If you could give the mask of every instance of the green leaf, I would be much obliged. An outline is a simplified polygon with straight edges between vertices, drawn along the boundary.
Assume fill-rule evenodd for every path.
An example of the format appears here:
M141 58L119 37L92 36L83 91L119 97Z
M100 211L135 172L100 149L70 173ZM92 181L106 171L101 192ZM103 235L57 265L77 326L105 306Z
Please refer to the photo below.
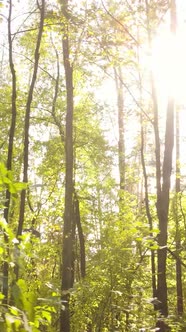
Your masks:
M11 309L10 310L11 314L15 315L19 315L17 314L19 313L17 308L13 306L9 308Z
M11 180L7 177L3 177L2 181L3 181L4 184L11 184Z
M135 240L138 242L142 242L143 238L141 237L137 237Z
M159 248L160 247L156 244L153 245L149 247L151 248L149 249L154 250L158 250Z
M19 191L23 190L27 188L27 183L21 182L15 182L14 185L17 191Z

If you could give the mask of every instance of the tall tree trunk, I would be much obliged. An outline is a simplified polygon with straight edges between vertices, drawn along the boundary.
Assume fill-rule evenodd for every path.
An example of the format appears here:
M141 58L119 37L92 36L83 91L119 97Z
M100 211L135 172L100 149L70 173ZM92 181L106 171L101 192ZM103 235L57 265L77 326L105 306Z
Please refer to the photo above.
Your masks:
M170 98L168 103L167 112L166 128L165 139L165 145L163 166L162 185L162 189L161 193L157 198L157 211L159 222L159 228L160 232L158 238L158 243L159 247L158 252L158 274L157 297L160 302L158 306L159 311L162 315L167 316L168 314L167 293L166 270L167 246L167 234L168 220L169 204L170 182L172 167L172 155L174 140L174 99Z
M8 150L7 163L7 170L11 170L12 169L13 147L15 132L16 120L16 112L17 114L16 107L16 72L14 66L13 58L12 39L11 29L12 7L12 0L10 0L9 3L8 29L8 33L9 53L9 63L12 79L12 86L11 107L12 107L11 112L11 124L9 134ZM4 262L3 267L3 289L2 291L4 296L3 303L6 304L8 303L8 277L9 271L8 260ZM6 199L4 205L4 218L8 225L9 221L10 199L11 199L9 190L7 188L6 193ZM8 237L6 233L4 233L4 238L6 246L6 253L7 257L9 255L8 242Z
M149 224L150 231L151 231L150 235L153 239L153 221L152 216L150 211L149 202L148 183L148 178L146 170L145 160L144 153L144 132L142 120L142 115L141 117L141 158L143 173L144 178L145 198L145 204L146 212ZM153 250L151 250L151 273L152 291L153 297L154 299L157 295L156 282L156 272L155 255L155 251ZM154 306L155 308L156 310L156 306Z
M79 205L79 201L77 197L76 196L74 200L75 216L75 222L77 226L79 240L80 250L80 263L81 277L84 278L86 273L86 268L85 251L85 243L82 226L81 224L80 211Z
M152 70L151 69L150 76L151 87L152 101L153 115L154 119L153 120L153 124L155 143L155 150L156 172L156 182L157 202L158 202L161 195L161 161L160 154L161 156L160 146L159 125L159 118L158 101L155 83L154 75ZM151 33L149 9L149 5L148 0L145 0L146 6L146 11L147 29L149 48L150 52L152 49L152 40ZM157 297L157 291L156 278L152 278L153 296ZM155 260L154 253L152 257L151 255L152 273L156 272L155 271ZM148 208L147 203L146 204L146 208L148 219L150 217L149 224L150 222L151 224L151 219ZM143 156L142 159L143 172L146 178L146 176L145 171L143 163ZM147 183L145 183L145 186L147 186ZM144 198L147 199L147 197ZM158 266L157 269L158 271Z
M65 160L66 164L65 177L65 201L64 222L63 237L62 260L62 303L64 306L64 310L61 310L60 317L60 332L70 332L70 319L69 304L70 296L69 289L73 287L72 272L72 265L73 243L72 235L73 219L73 194L74 190L73 181L73 168L74 164L73 147L73 113L74 109L73 98L73 70L70 58L69 36L68 11L68 0L61 0L62 11L65 20L62 44L63 50L63 59L65 72L66 88L66 122L65 145Z
M156 176L157 198L157 212L159 223L159 228L160 232L158 238L158 243L159 247L158 252L158 264L157 291L157 295L159 302L157 308L163 316L168 316L167 291L166 270L167 248L167 230L168 222L169 202L170 182L172 166L172 155L174 140L174 98L171 96L169 97L166 118L165 140L164 157L162 170L162 174L161 171L160 146L159 130L158 117L158 103L153 72L151 72L151 78L152 96L154 119L155 148L156 166ZM149 5L148 0L145 0L146 6L147 27L149 44L149 49L152 50L151 43L151 30L150 26L149 13ZM174 26L174 17L173 13L174 1L172 0L171 5L171 31L173 34ZM165 327L163 322L160 327L160 332L164 330Z
M29 154L29 137L30 119L31 107L34 89L37 77L38 67L39 63L41 39L42 39L44 21L45 5L45 0L42 0L40 6L38 1L37 3L40 14L40 22L37 40L34 57L35 60L32 78L28 94L25 116L24 125L24 149L23 172L23 181L24 183L28 183L28 176ZM19 216L19 220L17 232L17 237L21 236L22 235L24 220L25 209L26 197L26 189L24 189L21 193L20 211ZM16 279L18 279L18 275L19 267L17 263L15 270L16 275Z
M159 118L158 101L155 83L154 75L152 69L150 72L151 90L152 98L153 112L154 120L153 118L153 123L155 142L155 149L156 169L156 181L157 195L158 197L161 193L161 161L160 154L161 156L160 147L159 124ZM149 16L150 18L149 11L149 5L148 0L145 0L146 6L146 17L147 23L146 21L147 27L148 41L149 47L150 53L152 49L152 41L151 32L150 21Z
M179 115L179 111L177 108L176 115L176 184L175 182L176 188L175 211L176 227L176 251L177 257L179 257L181 246L180 222L179 200L179 196L181 191L180 184L180 130ZM183 316L183 300L182 279L182 267L180 259L176 259L176 278L177 298L177 312L179 316Z
M145 198L145 204L146 214L148 219L150 231L151 231L150 235L153 239L153 220L150 209L149 202L148 180L148 176L146 168L145 157L145 145L146 141L145 139L144 124L143 115L141 112L140 116L141 136L141 161L143 173L144 180ZM154 299L157 295L157 291L156 272L156 268L155 251L151 249L151 274L152 294ZM138 74L139 80L139 91L140 105L142 105L143 96L142 95L142 80L140 70L139 70ZM139 45L139 41L137 47L137 51L138 65L140 69L140 53ZM138 42L139 40L140 40L139 35L139 28L138 30ZM156 305L154 305L154 309L156 309ZM140 198L140 202L141 204L141 200ZM148 27L149 29L149 24ZM150 35L149 38L150 40ZM153 87L152 90L153 92ZM143 187L142 190L143 192Z
M118 127L119 131L118 144L118 154L119 168L120 186L120 190L125 190L125 151L124 130L124 101L123 92L124 94L123 87L122 72L120 67L119 66L118 71L116 67L114 70L115 80L117 96L117 100L118 120ZM120 194L122 199L122 191Z
M170 96L168 102L166 121L165 144L162 180L162 191L157 200L157 212L159 221L159 225L160 233L158 237L159 250L158 251L158 280L157 297L160 302L158 306L159 311L162 315L167 316L168 314L167 293L166 270L167 246L167 231L168 223L169 203L170 183L172 167L172 154L174 142L174 97L171 95L173 91L170 91ZM173 36L176 32L176 7L175 0L171 0L170 17L171 25L170 29ZM170 56L173 61L172 64L173 66L174 61L172 53ZM172 76L172 84L174 78ZM172 49L174 46L172 44Z

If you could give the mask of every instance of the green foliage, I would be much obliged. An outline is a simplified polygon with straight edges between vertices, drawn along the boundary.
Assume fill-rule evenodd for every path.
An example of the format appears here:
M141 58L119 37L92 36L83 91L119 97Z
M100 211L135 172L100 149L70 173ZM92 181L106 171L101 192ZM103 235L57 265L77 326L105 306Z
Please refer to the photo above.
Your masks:
M17 82L17 115L11 172L5 168L11 119L11 110L12 78L9 66L7 37L1 58L0 145L1 150L0 177L1 216L0 221L0 258L2 279L3 264L7 262L9 266L9 301L7 306L3 302L4 296L0 292L0 332L44 332L58 332L61 304L61 272L65 186L65 156L66 86L61 41L65 25L69 19L70 61L73 69L74 103L73 136L74 158L73 180L80 207L80 218L85 241L86 277L82 281L80 271L81 251L78 232L76 227L74 245L74 286L71 290L71 332L93 331L91 332L130 331L155 331L155 324L158 314L154 311L151 284L151 251L157 256L158 220L156 210L154 151L154 141L152 137L152 123L146 114L152 116L148 69L145 60L150 55L147 48L146 13L145 2L132 1L132 8L129 1L104 1L105 8L99 5L99 1L76 1L76 6L70 6L66 19L62 14L57 1L47 1L45 11L45 27L40 52L38 76L32 99L29 136L29 184L21 183L24 154L24 122L26 103L28 96L28 86L33 73L34 53L38 31L39 8L29 0L24 2L24 11L20 1L15 1L12 8L12 27L13 59ZM170 195L171 205L169 220L168 246L174 254L177 251L183 263L186 259L186 221L186 198L184 192L176 196ZM125 163L126 190L119 190L118 157L118 129L115 92L102 83L106 80L113 80L114 70L120 67L123 72L124 107L123 111L125 132L124 139L126 144ZM174 332L185 331L185 316L179 319L176 310L176 284L175 259L168 251L167 268L167 280L169 292L169 315L167 322ZM146 213L144 198L144 181L141 167L140 154L139 119L143 119L145 129L145 161L148 175L150 212L154 226L150 229ZM157 6L158 1L150 1L149 6L149 15L152 34L156 34L157 27L162 21L168 8L165 0ZM20 205L20 192L26 189L26 203L22 236L16 237ZM6 189L11 195L8 225L3 218ZM177 249L175 240L178 234L175 227L176 221L179 221L180 249ZM183 267L183 286L184 298L186 293L185 282L186 275ZM19 264L19 279L15 281L15 267ZM0 10L3 14L8 8L0 1ZM96 93L102 85L102 101ZM110 105L106 105L105 100L113 95ZM160 128L165 120L160 118ZM165 134L160 129L160 137Z
M20 332L38 332L45 327L45 330L47 327L47 331L51 331L52 315L56 312L54 308L55 307L44 305L42 306L35 306L34 311L34 315L32 320L29 320L29 316L28 312L24 313L26 312L17 308L18 307L10 306L8 308L8 312L5 313L5 318L6 328L4 324L0 323L0 326L2 326L2 328L5 328L7 332L15 331Z
M147 250L150 246L146 238L149 233L149 226L136 220L136 197L125 192L125 197L121 218L117 220L117 214L109 213L105 213L103 226L101 230L100 238L97 245L97 251L95 244L90 249L90 260L87 267L87 275L84 281L76 285L71 301L71 308L73 312L72 323L72 331L79 332L91 326L92 331L109 331L113 330L124 331L128 329L136 332L143 327L150 328L155 322L155 315L153 312L153 307L150 302L151 292L151 286L146 265L149 260L150 254ZM139 233L143 236L139 242Z
M20 191L27 188L27 184L26 183L16 182L13 181L13 176L12 171L7 170L4 164L2 163L0 163L0 191L1 191L6 188L8 189L11 194L15 194Z

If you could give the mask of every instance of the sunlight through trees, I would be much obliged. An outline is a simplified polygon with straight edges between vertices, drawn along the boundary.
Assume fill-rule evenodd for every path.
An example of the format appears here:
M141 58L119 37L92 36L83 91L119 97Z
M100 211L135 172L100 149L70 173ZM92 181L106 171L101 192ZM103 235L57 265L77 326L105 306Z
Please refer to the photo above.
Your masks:
M186 2L182 0L51 0L0 1L0 38L1 42L0 61L0 89L1 93L0 108L0 193L1 197L0 236L0 278L1 282L0 295L0 332L20 331L77 332L124 332L161 331L184 332L186 328L185 317L185 288L186 176L185 142L186 74L185 58L186 48L184 40L186 33Z

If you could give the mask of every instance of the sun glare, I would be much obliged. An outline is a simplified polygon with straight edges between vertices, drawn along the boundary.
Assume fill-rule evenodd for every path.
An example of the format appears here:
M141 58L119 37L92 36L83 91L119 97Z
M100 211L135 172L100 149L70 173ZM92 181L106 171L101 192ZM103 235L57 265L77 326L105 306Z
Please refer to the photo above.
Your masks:
M166 99L170 95L176 98L177 103L182 104L186 104L186 95L185 91L186 81L186 68L185 64L186 54L186 46L184 40L185 31L182 29L180 32L178 29L176 36L172 36L170 32L163 32L153 41L152 60L152 69L154 73L155 78L159 96Z

